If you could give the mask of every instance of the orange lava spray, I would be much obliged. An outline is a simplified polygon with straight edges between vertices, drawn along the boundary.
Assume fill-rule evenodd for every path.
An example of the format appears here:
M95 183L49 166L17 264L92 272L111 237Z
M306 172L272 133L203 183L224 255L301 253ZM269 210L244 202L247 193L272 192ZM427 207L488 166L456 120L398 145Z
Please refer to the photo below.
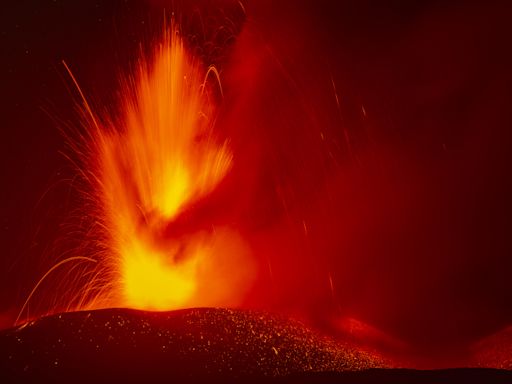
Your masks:
M79 108L85 133L77 140L70 140L71 149L79 159L75 162L86 187L84 198L93 209L85 213L94 227L87 246L97 247L97 251L92 258L73 255L64 259L47 272L31 293L20 314L40 284L54 269L73 264L74 260L89 260L86 283L72 289L79 292L70 299L68 305L59 305L59 309L74 310L114 307L125 307L150 310L168 310L198 306L237 306L244 297L254 278L254 266L248 245L236 229L226 224L203 224L172 232L169 228L179 226L180 219L216 190L229 173L235 160L227 138L221 139L216 130L217 107L214 95L215 90L222 92L219 75L215 68L205 69L202 63L189 55L178 30L172 26L156 46L150 59L140 58L133 74L122 79L118 110L99 115L93 110L68 66L64 64L80 95L81 101ZM61 302L68 300L64 292Z
M152 62L139 61L137 75L123 83L122 116L120 125L97 128L94 142L97 153L97 175L95 186L112 255L105 261L110 263L119 305L142 309L163 310L202 305L235 305L242 297L251 280L252 273L248 247L234 228L222 227L199 230L173 237L165 234L165 228L196 202L211 193L228 174L234 160L227 140L219 140L214 131L216 110L208 81L212 72L218 81L218 74L215 69L204 70L201 64L188 55L184 43L175 28L165 33L162 43L156 48Z

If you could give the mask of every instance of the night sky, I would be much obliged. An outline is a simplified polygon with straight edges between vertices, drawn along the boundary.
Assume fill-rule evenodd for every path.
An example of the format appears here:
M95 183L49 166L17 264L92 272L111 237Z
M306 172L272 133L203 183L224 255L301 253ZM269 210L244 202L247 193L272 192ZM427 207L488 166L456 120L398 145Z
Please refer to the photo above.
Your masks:
M218 50L207 48L202 38L192 39L203 60L220 66L226 92L226 121L239 120L259 133L239 137L235 142L241 152L245 139L264 142L253 199L246 230L260 233L257 249L267 249L260 241L268 240L279 284L272 292L263 276L245 305L299 314L320 325L333 316L353 316L421 349L457 348L512 324L512 185L510 168L512 157L510 26L511 9L502 1L414 1L303 1L262 1L246 2L247 20L236 20L239 40L230 40ZM62 154L68 149L59 128L78 125L75 92L62 64L65 59L95 107L102 109L115 104L118 78L136 59L140 43L149 42L161 27L164 9L180 8L189 37L197 33L185 15L199 11L207 25L224 22L222 10L234 6L231 1L76 1L37 1L5 2L0 17L1 204L0 327L9 325L38 278L53 264L55 241L65 244L71 234L60 228L76 205L72 186L73 170ZM293 238L281 212L274 211L273 180L294 192L292 214L309 223L309 254L294 255ZM324 132L328 144L311 144L309 132ZM334 293L329 290L328 275L334 280ZM229 115L230 100L236 113ZM273 154L278 162L269 163Z

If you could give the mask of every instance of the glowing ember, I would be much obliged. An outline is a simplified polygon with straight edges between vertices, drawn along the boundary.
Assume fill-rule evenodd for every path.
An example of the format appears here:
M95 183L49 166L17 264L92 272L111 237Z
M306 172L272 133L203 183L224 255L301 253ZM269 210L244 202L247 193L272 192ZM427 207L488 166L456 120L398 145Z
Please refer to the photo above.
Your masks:
M96 129L92 136L94 145L91 168L96 169L92 187L99 206L100 220L107 234L107 247L111 254L101 263L108 263L113 281L108 283L108 295L115 298L110 305L144 309L165 310L194 306L233 305L240 300L251 281L252 272L248 248L235 230L227 227L193 230L185 234L169 234L168 227L182 215L193 209L194 204L208 196L226 176L234 161L227 140L222 141L214 135L215 109L208 83L209 74L217 74L213 68L205 72L201 65L187 54L182 40L176 30L164 34L164 39L155 51L152 63L140 60L136 76L123 82L120 121L98 124L84 99L85 109Z

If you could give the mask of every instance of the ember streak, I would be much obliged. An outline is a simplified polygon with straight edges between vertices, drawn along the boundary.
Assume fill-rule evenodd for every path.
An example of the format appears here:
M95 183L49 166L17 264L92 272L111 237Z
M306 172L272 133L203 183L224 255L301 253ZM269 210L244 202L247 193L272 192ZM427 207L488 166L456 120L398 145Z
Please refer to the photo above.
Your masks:
M20 1L5 8L0 25L3 59L0 65L2 128L2 256L0 260L0 326L9 327L32 290L40 282L24 309L21 319L60 311L118 306L154 310L209 306L229 306L270 311L298 318L336 337L350 333L346 325L355 323L362 339L412 358L412 365L437 367L465 364L471 351L483 344L493 357L491 340L509 340L499 331L512 323L511 239L510 129L510 60L505 49L511 35L506 2L397 2L259 1L203 0L185 1L130 1L103 2ZM473 344L494 333L483 343Z

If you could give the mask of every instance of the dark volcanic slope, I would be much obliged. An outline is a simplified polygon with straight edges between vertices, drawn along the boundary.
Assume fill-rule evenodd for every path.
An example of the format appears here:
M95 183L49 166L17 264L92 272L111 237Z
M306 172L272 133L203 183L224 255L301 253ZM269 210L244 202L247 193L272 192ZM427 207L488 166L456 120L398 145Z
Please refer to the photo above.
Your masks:
M123 309L107 309L62 314L43 318L18 328L0 332L0 383L19 382L52 382L56 383L85 382L166 382L174 383L197 382L215 383L219 382L284 383L409 383L455 383L461 382L512 383L512 371L481 369L461 369L428 371L389 369L382 359L347 343L336 342L316 334L300 323L265 313L223 309L192 309L163 313L147 312Z
M221 309L193 309L162 313L156 313L122 309L108 309L95 311L68 313L44 318L30 323L25 326L0 333L0 372L10 377L33 378L47 377L81 379L94 376L121 378L179 378L184 379L254 377L279 377L302 372L355 371L385 366L384 362L377 357L349 345L339 343L319 336L299 323L263 313Z

